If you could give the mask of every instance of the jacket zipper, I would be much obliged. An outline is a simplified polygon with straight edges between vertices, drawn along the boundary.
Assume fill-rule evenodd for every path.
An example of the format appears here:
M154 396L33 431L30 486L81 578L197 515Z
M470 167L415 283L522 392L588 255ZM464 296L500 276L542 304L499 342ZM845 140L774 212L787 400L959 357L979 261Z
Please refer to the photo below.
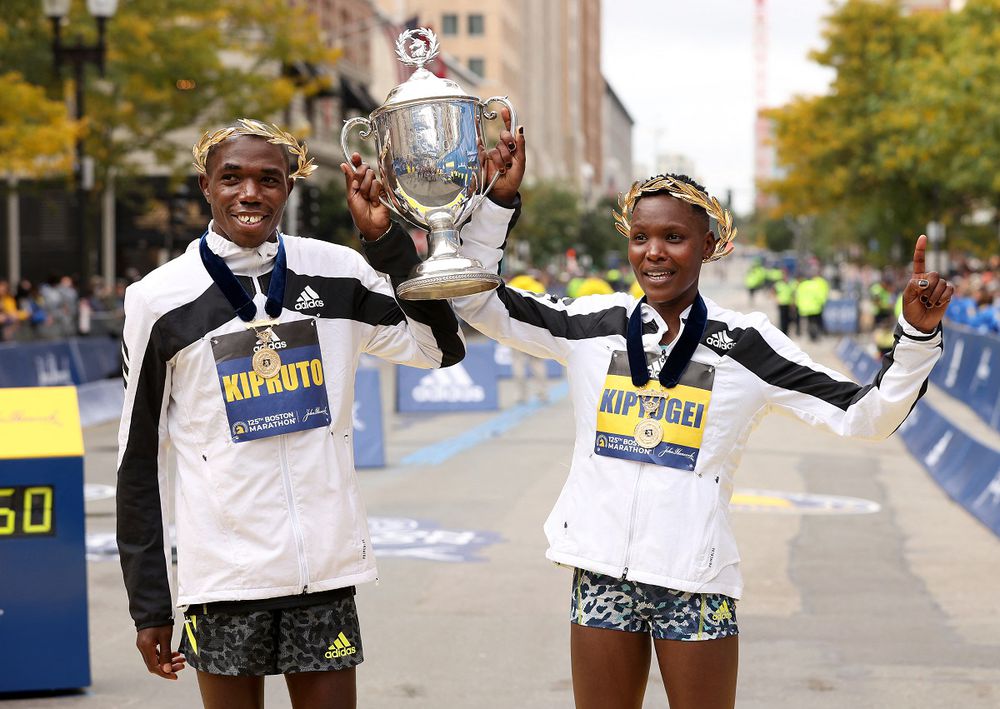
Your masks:
M307 592L308 588L309 571L304 546L304 540L294 500L290 472L287 461L286 435L279 435L279 442L280 464L289 511L292 528L296 543L299 564L301 593Z
M624 581L627 577L629 560L636 522L636 518L639 499L638 492L642 475L645 469L645 464L640 463L640 469L635 482L628 529L622 575L620 580Z

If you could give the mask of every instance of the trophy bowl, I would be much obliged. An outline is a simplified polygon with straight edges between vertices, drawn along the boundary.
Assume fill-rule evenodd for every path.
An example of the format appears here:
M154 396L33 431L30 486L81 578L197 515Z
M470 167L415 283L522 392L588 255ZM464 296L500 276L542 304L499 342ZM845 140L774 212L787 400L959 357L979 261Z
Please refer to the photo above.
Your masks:
M453 81L436 77L423 66L437 54L437 39L431 31L423 28L403 32L396 44L401 62L418 67L409 80L392 89L385 103L368 116L346 120L341 136L341 145L348 165L352 165L346 140L353 129L361 125L361 139L374 138L377 158L375 168L385 192L382 201L396 217L413 226L428 230L428 256L397 289L398 297L410 300L446 299L495 289L502 281L498 274L484 269L479 262L459 255L459 230L485 198L499 174L486 186L486 167L479 161L478 144L485 145L484 122L497 118L497 113L489 110L490 104L501 103L510 110L512 126L516 123L516 113L506 97L493 97L484 101L468 95Z

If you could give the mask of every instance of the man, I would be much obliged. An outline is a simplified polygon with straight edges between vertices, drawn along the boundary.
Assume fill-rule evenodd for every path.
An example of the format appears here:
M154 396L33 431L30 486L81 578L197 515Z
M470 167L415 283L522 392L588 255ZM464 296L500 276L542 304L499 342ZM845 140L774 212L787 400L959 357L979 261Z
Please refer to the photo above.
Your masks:
M356 707L355 666L363 660L353 585L374 580L377 574L352 456L352 407L355 368L362 352L422 368L453 365L464 357L464 344L455 315L445 302L396 303L392 289L418 261L412 241L378 209L380 186L366 168L355 173L344 164L348 201L369 263L349 248L279 233L279 225L294 182L315 170L304 146L275 126L245 119L206 136L193 148L201 189L213 212L206 233L181 255L126 290L123 348L126 394L119 440L118 544L139 650L151 674L174 680L186 661L195 667L205 707L263 706L263 676L284 673L293 707ZM171 542L166 507L168 461L176 467L175 508L178 604L186 613L180 653L172 652L173 608L170 585Z

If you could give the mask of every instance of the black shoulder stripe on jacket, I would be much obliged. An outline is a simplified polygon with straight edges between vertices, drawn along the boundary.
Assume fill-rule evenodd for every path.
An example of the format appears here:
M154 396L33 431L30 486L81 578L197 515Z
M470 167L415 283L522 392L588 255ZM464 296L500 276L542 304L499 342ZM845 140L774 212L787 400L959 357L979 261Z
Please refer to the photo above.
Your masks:
M158 469L159 440L158 431L163 404L167 364L179 351L234 317L232 309L219 290L213 284L196 299L161 316L153 326L140 368L130 374L137 377L126 446L118 472L117 517L117 540L125 584L128 591L130 611L138 629L170 623L172 604L164 552L166 535L162 524Z
M576 340L602 336L625 335L628 321L628 312L624 306L615 306L591 313L583 313L571 315L565 310L549 307L544 302L552 296L543 296L539 298L526 296L501 284L495 293L504 304L511 318L545 329L555 336L571 340ZM551 302L560 302L553 298Z
M793 362L779 355L757 330L750 328L744 329L736 328L731 330L723 323L712 322L712 331L728 330L735 343L732 349L724 353L741 364L768 384L816 397L844 411L862 399L870 390L879 386L885 374L894 362L893 354L895 347L883 357L881 367L871 383L862 386L855 383L835 380L827 374ZM925 379L918 395L917 400L925 393L928 384ZM902 330L898 325L894 336L897 344L902 334Z
M388 298L401 320L403 315L415 321L429 326L442 355L441 367L447 367L461 361L465 355L465 346L459 334L459 322L450 304L443 300L411 301ZM389 275L394 292L398 292L399 285L408 278L411 270L421 262L413 242L408 233L397 225L385 236L374 242L363 241L364 254L373 268Z

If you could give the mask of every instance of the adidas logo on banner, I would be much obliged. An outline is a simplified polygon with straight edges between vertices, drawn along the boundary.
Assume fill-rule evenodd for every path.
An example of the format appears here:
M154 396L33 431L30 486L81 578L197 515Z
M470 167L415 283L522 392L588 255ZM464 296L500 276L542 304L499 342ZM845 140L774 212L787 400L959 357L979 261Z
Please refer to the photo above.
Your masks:
M437 369L421 379L412 392L413 399L418 402L477 402L485 400L485 392L482 386L476 384L460 363L445 369Z
M302 310L324 306L324 301L320 299L318 293L307 284L296 300L295 307L296 310Z
M343 632L340 632L337 638L332 645L330 645L324 656L328 659L339 658L357 653L357 648L351 644Z
M706 338L706 343L713 347L724 350L730 350L735 346L735 342L727 331L721 331Z

